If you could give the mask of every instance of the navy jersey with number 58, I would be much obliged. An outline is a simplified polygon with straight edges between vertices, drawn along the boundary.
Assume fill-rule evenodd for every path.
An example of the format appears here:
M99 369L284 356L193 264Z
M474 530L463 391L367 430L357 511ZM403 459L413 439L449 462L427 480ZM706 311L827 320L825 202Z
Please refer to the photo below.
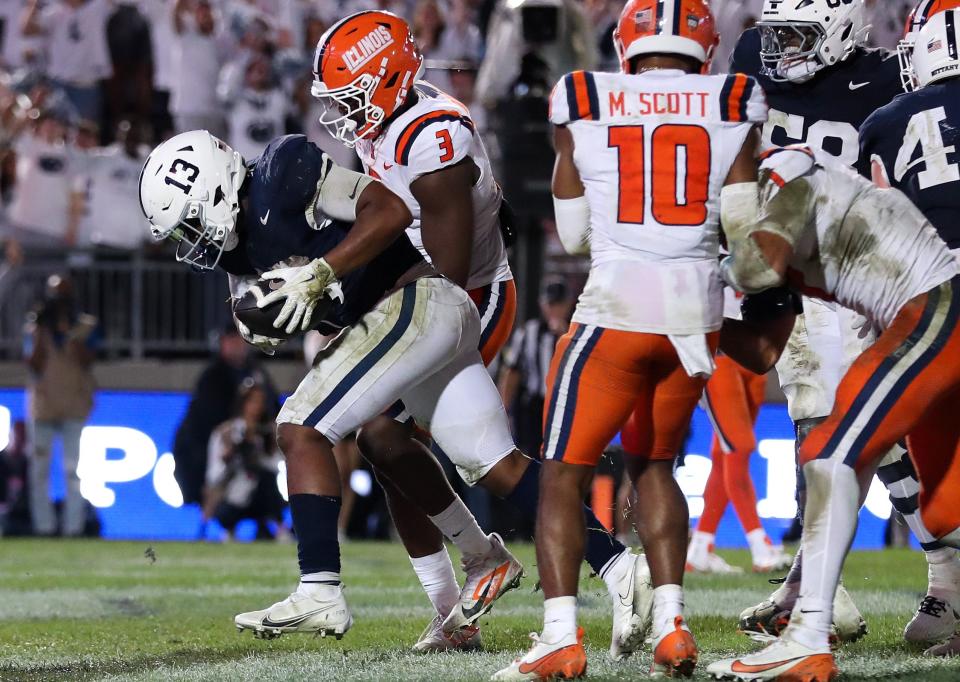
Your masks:
M744 32L735 48L731 61L731 72L741 72L755 77L765 92L769 108L769 117L762 131L762 148L802 143L837 157L847 166L855 166L858 156L858 132L862 124L873 111L889 102L902 91L899 63L894 54L884 50L859 47L845 61L823 69L807 82L799 84L773 81L760 61L760 32L753 28Z
M874 162L882 180L905 193L925 215L951 249L960 249L960 80L951 80L926 86L920 90L902 95L873 114L861 129L860 172L869 173Z
M220 266L229 273L240 276L257 275L282 265L303 264L325 255L344 239L352 225L318 215L314 208L319 183L324 176L324 164L332 163L303 135L289 135L272 140L260 157L248 164L248 173L240 192L241 199L247 199L238 221L239 246L221 256ZM404 273L424 261L405 234L401 234L396 241L367 265L352 272L341 279L344 301L333 307L324 320L321 331L329 333L351 325L376 305Z

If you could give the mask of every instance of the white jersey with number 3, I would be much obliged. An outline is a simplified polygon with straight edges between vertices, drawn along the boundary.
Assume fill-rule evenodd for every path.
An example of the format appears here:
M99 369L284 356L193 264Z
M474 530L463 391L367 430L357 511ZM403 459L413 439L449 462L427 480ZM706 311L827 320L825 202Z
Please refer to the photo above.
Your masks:
M419 81L416 85L417 102L390 122L380 135L370 140L359 140L356 149L367 173L380 180L385 186L403 199L413 216L413 222L406 232L413 243L429 261L430 259L423 245L420 207L410 188L419 177L457 164L469 157L479 170L480 176L473 188L474 234L468 289L478 288L492 283L512 279L505 246L500 232L499 213L502 200L502 192L496 182L482 141L465 106L427 83Z
M573 319L578 322L629 331L684 335L715 331L722 323L723 299L718 270L720 190L753 125L766 121L767 109L762 90L751 77L740 74L713 76L687 74L678 70L653 70L639 74L574 72L561 79L551 95L550 120L556 126L567 126L574 137L574 158L590 208L591 273Z

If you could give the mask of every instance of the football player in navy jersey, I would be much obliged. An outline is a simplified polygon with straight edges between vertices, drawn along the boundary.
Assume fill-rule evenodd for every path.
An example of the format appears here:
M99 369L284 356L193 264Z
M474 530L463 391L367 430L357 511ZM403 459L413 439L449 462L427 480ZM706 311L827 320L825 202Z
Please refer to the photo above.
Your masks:
M832 155L851 167L859 161L859 129L870 114L903 92L899 64L894 52L864 47L869 28L865 26L863 1L812 0L802 3L766 0L758 26L743 33L734 51L730 70L754 76L765 90L770 114L761 134L764 148L802 143ZM804 297L804 314L798 317L791 340L776 367L799 442L830 413L837 386L847 366L874 339L860 316L844 308ZM881 463L878 473L890 492L891 501L924 546L935 550L937 546L920 519L914 494L918 485L913 467L903 448L895 447ZM766 600L742 612L740 630L761 636L779 633L798 594L802 558L799 552L785 583ZM835 625L840 639L856 639L865 632L865 623L841 585L834 608ZM933 585L934 575L960 567L954 557L946 569L935 554L927 553ZM932 625L923 604L911 624L925 638Z
M860 170L880 186L897 188L906 194L923 213L954 253L960 255L960 99L960 8L958 0L922 0L907 23L907 34L900 47L905 86L910 90L871 115L861 128ZM926 652L935 655L954 655L960 653L960 635L955 634L960 603L960 572L956 550L936 542L923 542L931 565L929 590L917 614L904 631L907 641L928 642L951 638L945 643L933 646Z
M231 274L231 294L238 299L254 284L269 281L271 293L253 288L261 308L275 301L284 302L273 326L284 330L278 337L319 325L323 333L340 333L281 408L276 435L286 461L291 514L297 535L301 580L292 596L266 609L237 615L235 625L267 638L294 631L341 635L353 624L341 584L337 520L340 504L340 480L331 446L401 399L417 420L428 427L454 461L465 468L515 451L499 394L482 363L478 348L480 322L476 308L463 289L437 275L403 233L412 217L402 200L372 178L338 167L304 136L285 136L270 143L260 158L248 164L234 151L204 130L180 134L153 150L140 176L140 201L154 238L178 241L177 259L203 270L219 267ZM498 540L484 534L461 502L443 518L430 517L476 565L495 564L496 572L477 604L477 613L487 611L494 600L518 582L523 568ZM402 461L403 470L382 472L389 476L437 474L440 487L448 486L438 465L420 445L423 462ZM246 340L269 352L284 340L255 334L237 319L239 329ZM480 644L475 630L451 634L473 648Z

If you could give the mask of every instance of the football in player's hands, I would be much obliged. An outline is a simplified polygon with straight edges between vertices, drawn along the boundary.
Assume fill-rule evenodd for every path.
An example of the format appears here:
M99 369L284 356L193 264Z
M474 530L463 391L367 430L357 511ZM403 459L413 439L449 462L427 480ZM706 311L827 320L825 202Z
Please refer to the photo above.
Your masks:
M264 296L272 291L272 287L280 286L282 282L275 283L262 280L258 280L238 299L234 300L233 311L237 318L250 329L253 333L277 339L289 339L300 331L288 334L283 327L279 328L274 327L274 323L284 304L283 298L262 308L258 308L258 301ZM334 301L325 295L318 303L311 320L311 328L316 329L325 318Z

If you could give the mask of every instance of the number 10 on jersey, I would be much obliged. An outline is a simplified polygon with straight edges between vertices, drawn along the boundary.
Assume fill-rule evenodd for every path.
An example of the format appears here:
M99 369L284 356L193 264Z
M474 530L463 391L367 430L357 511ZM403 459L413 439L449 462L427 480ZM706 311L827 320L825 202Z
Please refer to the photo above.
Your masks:
M667 226L700 226L706 222L711 163L711 149L709 133L701 126L669 124L655 127L647 146L644 126L613 126L608 129L608 146L617 150L619 178L618 223L644 224L647 193L650 192L652 217L657 223ZM649 167L650 186L646 188Z

